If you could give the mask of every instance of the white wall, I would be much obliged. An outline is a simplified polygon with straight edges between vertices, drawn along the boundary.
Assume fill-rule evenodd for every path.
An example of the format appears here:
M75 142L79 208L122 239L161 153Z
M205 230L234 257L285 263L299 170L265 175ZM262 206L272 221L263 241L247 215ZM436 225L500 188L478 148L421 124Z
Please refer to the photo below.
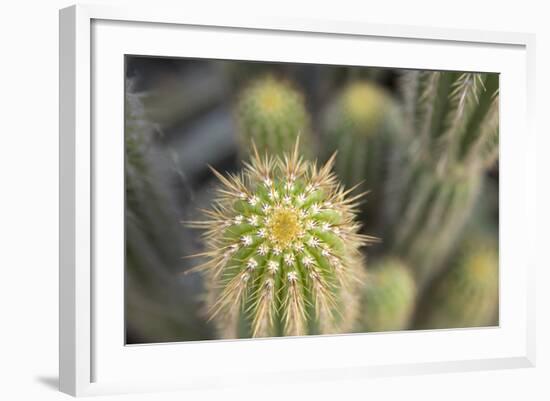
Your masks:
M55 390L57 375L57 235L58 81L57 10L72 3L60 0L25 0L1 5L0 37L2 56L0 63L0 360L0 399L50 400L67 398ZM542 118L550 112L541 88L550 89L550 32L544 0L515 2L468 0L452 1L395 0L374 2L341 0L318 4L322 1L256 1L256 6L234 0L225 2L199 2L214 13L241 13L255 7L265 14L402 24L532 32L537 34L537 129L539 136L539 251L537 335L538 367L531 369L364 380L360 383L340 382L305 384L259 394L211 391L206 397L191 395L186 399L290 399L348 400L355 399L439 399L451 400L476 399L550 399L547 382L550 377L550 312L550 271L542 250L548 248L546 227L550 226L548 207L550 203L548 186L550 166L542 150L550 148L548 121ZM182 393L122 397L134 400L182 399ZM172 1L154 0L154 5L178 4L192 12L198 1ZM138 1L104 1L96 3L124 4Z

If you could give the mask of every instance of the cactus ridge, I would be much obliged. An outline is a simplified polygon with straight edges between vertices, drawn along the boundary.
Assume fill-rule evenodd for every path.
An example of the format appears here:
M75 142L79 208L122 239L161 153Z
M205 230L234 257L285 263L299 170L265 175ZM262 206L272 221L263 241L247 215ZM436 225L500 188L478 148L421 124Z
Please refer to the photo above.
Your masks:
M338 183L331 170L334 158L319 169L299 156L297 141L293 152L277 158L259 156L258 150L254 146L252 158L240 175L224 176L214 170L221 183L215 208L205 212L209 220L189 223L204 230L208 250L201 255L209 259L198 268L208 272L212 290L211 318L222 322L222 328L230 336L238 335L238 325L245 326L245 333L252 336L295 335L319 332L334 332L346 324L345 317L353 308L353 301L350 297L361 278L362 262L359 248L373 239L358 233L360 226L354 219L358 196L351 197Z

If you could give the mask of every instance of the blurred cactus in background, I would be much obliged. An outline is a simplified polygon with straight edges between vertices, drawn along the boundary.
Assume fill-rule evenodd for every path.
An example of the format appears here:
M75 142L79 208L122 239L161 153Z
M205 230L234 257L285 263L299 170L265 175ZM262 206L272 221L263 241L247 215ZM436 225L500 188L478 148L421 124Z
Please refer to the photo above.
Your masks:
M402 85L407 129L394 148L395 157L391 165L390 179L386 196L388 225L385 241L391 243L394 252L404 258L414 269L418 281L422 286L434 276L457 241L478 197L483 181L486 167L492 165L498 156L498 75L482 73L434 72L407 71L404 75Z
M146 119L142 101L143 95L132 92L132 82L128 81L126 89L125 118L125 186L126 190L125 229L126 239L125 311L128 323L127 330L128 336L159 341L174 341L183 337L191 339L202 339L210 337L207 325L201 320L197 312L200 305L192 298L193 294L175 279L180 268L181 254L181 226L171 218L177 213L162 187L153 167L149 153L156 127Z
M360 182L359 191L370 190L364 207L370 220L375 220L383 192L383 179L386 172L388 149L391 139L402 127L401 116L396 103L388 93L383 88L372 82L366 81L357 81L346 86L329 105L325 117L323 132L323 142L325 158L329 157L334 151L338 151L338 156L335 166L335 171L345 186L349 188Z
M237 108L238 132L244 155L248 153L252 142L256 145L261 154L268 150L270 154L281 155L292 150L298 136L300 137L300 153L305 156L311 156L314 152L314 142L312 137L310 117L306 109L303 95L286 81L276 79L271 74L252 81L240 95Z
M412 273L407 266L397 259L389 257L377 262L370 266L366 278L364 292L362 298L362 305L358 328L359 332L393 331L407 329L416 305L416 287Z
M499 298L498 275L498 249L492 238L471 238L464 247L456 261L441 277L435 280L433 284L427 291L418 313L415 328L424 329L430 329L460 327L478 327L498 324L498 304Z
M297 142L293 151L278 158L260 156L255 147L251 161L240 175L224 176L214 171L221 182L214 208L207 212L208 220L189 223L193 226L204 229L208 249L202 255L209 260L196 269L204 269L208 275L211 297L211 316L217 323L224 336L229 338L347 332L353 328L357 314L363 270L362 258L359 248L369 242L370 237L358 234L359 226L355 221L354 209L356 197L348 197L331 170L334 159L319 169L311 162L302 162Z

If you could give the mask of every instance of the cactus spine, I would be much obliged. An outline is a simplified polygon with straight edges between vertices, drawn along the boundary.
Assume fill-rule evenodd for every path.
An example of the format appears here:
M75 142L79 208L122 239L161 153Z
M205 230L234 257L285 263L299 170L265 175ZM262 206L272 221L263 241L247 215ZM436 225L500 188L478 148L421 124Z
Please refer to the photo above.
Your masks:
M397 154L391 167L391 177L387 197L389 202L387 206L390 231L384 236L393 246L393 251L404 258L414 269L419 282L423 285L436 274L459 235L476 202L482 184L485 167L494 163L498 155L498 75L482 73L429 72L406 72L403 82L403 89L405 101L405 118L412 129L401 137L399 145L394 148L406 150Z
M310 117L306 109L303 95L286 81L278 80L269 75L253 81L241 94L237 108L237 119L241 145L245 153L249 151L251 143L255 144L260 152L267 150L272 154L281 155L292 151L298 135L300 136L301 151L302 155L312 155L313 141L310 130Z
M468 244L454 266L443 274L428 290L418 315L416 327L422 329L431 329L455 327L476 327L496 324L495 318L498 314L498 300L499 296L498 277L498 251L496 246L488 240L482 239Z
M366 278L364 292L362 298L362 313L359 320L359 331L365 332L392 331L407 329L416 304L416 287L413 276L408 267L400 260L393 258L386 258L370 267Z
M217 322L225 337L246 337L334 333L351 329L356 315L363 265L359 248L371 239L358 233L359 226L354 220L355 198L349 198L331 171L334 158L319 169L312 163L302 161L296 144L292 153L276 158L259 156L257 149L253 149L251 161L240 175L223 176L214 171L221 183L215 208L207 212L208 220L190 223L194 226L205 229L207 249L202 255L208 259L199 269L206 270L210 284L211 302L211 317Z
M357 81L346 86L342 91L328 107L324 127L324 137L326 149L326 157L336 150L340 153L335 165L335 171L344 184L349 188L362 181L359 190L370 190L365 208L374 214L377 209L383 192L380 187L385 171L387 148L390 139L400 128L401 122L396 103L386 91L370 81Z

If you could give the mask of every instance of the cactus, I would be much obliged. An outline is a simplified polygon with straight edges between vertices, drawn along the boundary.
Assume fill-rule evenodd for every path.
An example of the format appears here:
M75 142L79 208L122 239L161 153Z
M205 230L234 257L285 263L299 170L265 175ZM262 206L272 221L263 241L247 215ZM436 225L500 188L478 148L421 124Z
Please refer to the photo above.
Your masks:
M362 302L361 315L359 321L359 331L365 332L392 331L407 329L415 307L416 299L416 287L413 276L408 267L400 260L393 258L386 258L370 267L366 279Z
M128 80L126 85L125 102L125 252L125 309L128 341L157 342L211 338L211 330L196 312L198 305L189 287L175 279L181 266L181 250L179 246L182 240L179 224L174 220L175 206L171 203L165 188L162 187L149 151L153 145L153 138L157 127L146 119L143 103L143 94L133 92L133 81Z
M406 72L403 82L406 124L412 128L400 138L390 172L390 182L386 196L388 202L386 206L389 231L384 234L394 253L404 258L412 267L421 286L427 283L438 271L461 234L465 223L470 216L482 187L485 168L494 163L498 155L498 75L483 73L433 72L415 72Z
M225 338L335 333L350 330L356 318L363 264L359 248L371 240L368 236L358 234L359 226L354 220L355 197L349 197L331 172L334 156L321 169L299 157L299 147L297 142L292 152L281 157L260 157L257 149L253 147L252 158L240 175L225 176L213 170L221 182L215 208L206 212L208 220L188 223L192 226L203 229L208 249L200 255L207 258L206 262L196 268L206 271L210 289L211 318L216 321Z
M498 301L499 297L498 274L498 250L494 243L486 239L475 239L468 243L462 253L457 259L456 264L443 274L428 290L419 312L415 326L420 329L428 329L489 326L495 324L495 316L498 316Z
M365 206L371 222L380 203L383 192L381 188L386 165L387 146L391 138L400 128L401 122L396 103L384 89L369 81L358 81L346 86L329 106L324 123L323 135L325 148L325 157L336 150L340 153L335 166L335 171L346 187L351 187L357 183L363 181L357 191L370 190L368 200Z
M286 152L291 152L299 134L301 145L300 149L302 154L307 156L312 154L313 139L310 130L310 117L306 109L303 95L287 82L275 79L272 75L268 75L254 81L241 93L237 108L237 118L241 147L245 154L249 151L251 143L255 143L261 153L267 150L273 154L281 155Z

